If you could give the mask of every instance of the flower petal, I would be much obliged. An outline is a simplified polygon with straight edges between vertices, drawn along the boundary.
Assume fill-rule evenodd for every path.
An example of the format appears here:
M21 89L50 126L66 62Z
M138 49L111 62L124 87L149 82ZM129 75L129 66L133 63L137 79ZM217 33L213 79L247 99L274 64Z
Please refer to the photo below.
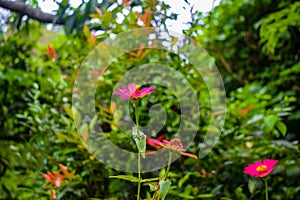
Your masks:
M130 93L130 94L134 94L137 88L137 86L133 83L129 84L128 85L128 89Z
M51 182L51 179L49 175L44 173L42 173L42 176L47 180Z
M273 168L278 161L278 160L269 159L265 159L263 162L259 161L253 164L249 164L244 170L244 173L252 176L259 177L264 177L270 174L273 169ZM262 165L266 165L267 166L266 171L263 172L259 172L256 168Z
M182 155L192 158L197 159L199 158L195 155L190 153L182 152L181 151L181 155Z
M259 175L259 174L256 169L258 167L254 164L250 164L244 169L244 173L247 174L252 175L250 176L255 176Z
M278 161L278 160L269 159L265 159L263 162L263 164L267 166L267 170L270 169L272 170L274 166L275 166Z

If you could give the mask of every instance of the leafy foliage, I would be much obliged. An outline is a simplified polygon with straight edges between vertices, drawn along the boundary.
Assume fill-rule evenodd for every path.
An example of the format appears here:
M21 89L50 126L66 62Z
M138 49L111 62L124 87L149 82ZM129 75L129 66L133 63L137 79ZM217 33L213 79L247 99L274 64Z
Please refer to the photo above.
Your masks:
M78 69L87 55L99 42L118 33L138 27L153 26L164 27L167 20L177 18L163 1L123 1L116 4L111 1L103 1L99 4L94 1L83 2L78 8L71 8L67 1L62 1L57 12L57 18L66 17L67 22L64 28L67 34L46 31L43 25L28 20L27 24L16 30L7 22L8 29L0 39L0 146L0 199L48 199L52 191L46 188L50 184L43 178L42 173L61 171L58 164L63 164L70 171L75 170L74 176L55 188L57 199L135 199L135 174L126 173L116 176L117 172L98 162L86 149L81 140L88 137L95 124L86 124L77 131L72 119L79 120L84 116L72 115L71 100L72 87ZM227 94L227 109L226 120L220 139L210 154L204 158L197 160L182 157L172 164L169 174L170 183L165 183L168 193L166 199L259 199L263 194L263 182L243 174L244 167L255 161L270 158L279 159L278 165L271 175L270 190L270 199L298 199L300 187L299 139L300 99L299 79L300 75L299 48L300 44L299 35L300 4L296 1L270 0L251 1L224 0L208 14L193 12L189 30L183 31L203 46L215 60L223 77ZM116 83L126 71L143 64L157 61L181 72L197 90L198 100L203 105L210 105L210 95L202 77L193 70L191 64L182 61L179 56L166 51L147 49L142 45L138 50L123 55L102 71L91 71L91 76L97 76L99 81L95 98L97 102L96 111L106 136L116 145L128 150L136 150L135 144L127 134L119 130L118 125L122 112L109 98ZM140 122L143 126L151 123L147 109L159 102L166 110L167 119L162 130L157 133L152 133L152 137L164 136L167 140L173 138L180 124L180 106L174 94L168 88L158 87L154 96L141 101ZM199 131L190 148L190 152L198 153L209 126L211 110L204 106L200 108L200 123L190 127ZM164 175L166 168L159 171L144 174L143 190L150 187L156 192L158 181L150 178L154 175ZM145 199L151 199L151 192L143 192L141 196ZM164 196L166 191L163 187L160 194ZM132 184L126 184L126 180L132 181ZM124 18L121 23L116 18ZM118 179L109 179L110 175Z

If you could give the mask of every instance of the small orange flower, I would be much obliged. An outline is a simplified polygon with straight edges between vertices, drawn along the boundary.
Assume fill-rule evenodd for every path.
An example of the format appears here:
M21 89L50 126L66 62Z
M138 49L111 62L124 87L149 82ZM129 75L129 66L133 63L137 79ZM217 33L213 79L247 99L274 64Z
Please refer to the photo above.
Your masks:
M136 13L137 17L144 23L145 27L150 27L151 25L151 18L152 20L151 9L149 8L147 9L146 10L144 15L143 15L139 13Z
M95 42L97 38L92 32L91 35L91 40Z
M91 75L98 78L99 77L103 76L107 67L103 67L105 68L102 68L100 72L99 72L92 70L90 72Z
M75 173L75 170L74 170L71 172L68 171L66 167L67 166L65 166L61 164L59 164L59 166L64 175L69 179L72 179Z
M123 5L126 6L130 6L128 5L132 3L132 1L126 0L122 0Z
M56 60L56 51L52 48L50 44L48 44L48 50L45 51L46 55L47 53L49 57L54 61Z
M251 109L255 106L253 105L251 105L247 107L241 111L240 112L241 115L244 116L251 110L253 110Z
M63 177L60 173L56 172L47 172L47 174L43 173L42 174L42 175L46 180L50 182L57 187L59 187L64 180L63 181Z

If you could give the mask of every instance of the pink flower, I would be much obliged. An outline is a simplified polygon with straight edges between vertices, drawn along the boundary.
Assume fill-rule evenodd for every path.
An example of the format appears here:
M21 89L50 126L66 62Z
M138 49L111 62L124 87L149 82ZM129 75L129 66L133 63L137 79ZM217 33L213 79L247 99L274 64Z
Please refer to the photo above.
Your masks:
M156 139L151 138L147 138L147 144L157 149L165 148L164 147L163 145L169 144L171 142L162 138L164 138L164 135L162 135Z
M156 148L157 149L165 148L180 153L182 155L196 159L197 159L197 156L193 154L184 152L187 150L183 147L183 146L180 140L181 139L176 138L169 140L171 141L166 140L162 140L162 142L160 138L156 139L149 139L147 143L147 144Z
M95 42L97 38L92 32L91 35L91 40Z
M143 88L141 91L138 87L138 86L133 83L132 83L128 85L128 88L126 88L126 86L122 84L120 84L122 88L114 91L113 94L120 95L122 98L122 100L128 99L128 98L132 99L136 99L141 98L151 93L156 92L153 90L157 87L156 86L152 86L149 88Z
M244 173L256 177L264 177L270 174L270 172L271 172L278 161L278 160L269 159L265 159L263 162L259 161L253 164L249 164L244 170Z

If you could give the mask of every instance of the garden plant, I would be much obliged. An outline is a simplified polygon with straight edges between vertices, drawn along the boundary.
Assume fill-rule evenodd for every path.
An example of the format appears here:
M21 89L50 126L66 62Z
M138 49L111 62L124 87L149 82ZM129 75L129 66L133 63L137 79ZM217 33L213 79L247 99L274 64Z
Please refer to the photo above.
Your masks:
M299 158L300 102L300 2L293 0L228 0L212 1L209 11L199 11L200 1L185 0L180 2L180 11L176 10L172 2L160 0L84 0L75 5L71 0L38 1L34 0L15 1L9 0L0 0L0 199L52 199L67 200L71 199L110 200L134 199L141 200L175 199L252 200L256 199L279 200L300 199L300 162ZM43 4L50 2L56 5L50 14L39 10ZM173 24L180 23L183 11L190 19L181 26Z

